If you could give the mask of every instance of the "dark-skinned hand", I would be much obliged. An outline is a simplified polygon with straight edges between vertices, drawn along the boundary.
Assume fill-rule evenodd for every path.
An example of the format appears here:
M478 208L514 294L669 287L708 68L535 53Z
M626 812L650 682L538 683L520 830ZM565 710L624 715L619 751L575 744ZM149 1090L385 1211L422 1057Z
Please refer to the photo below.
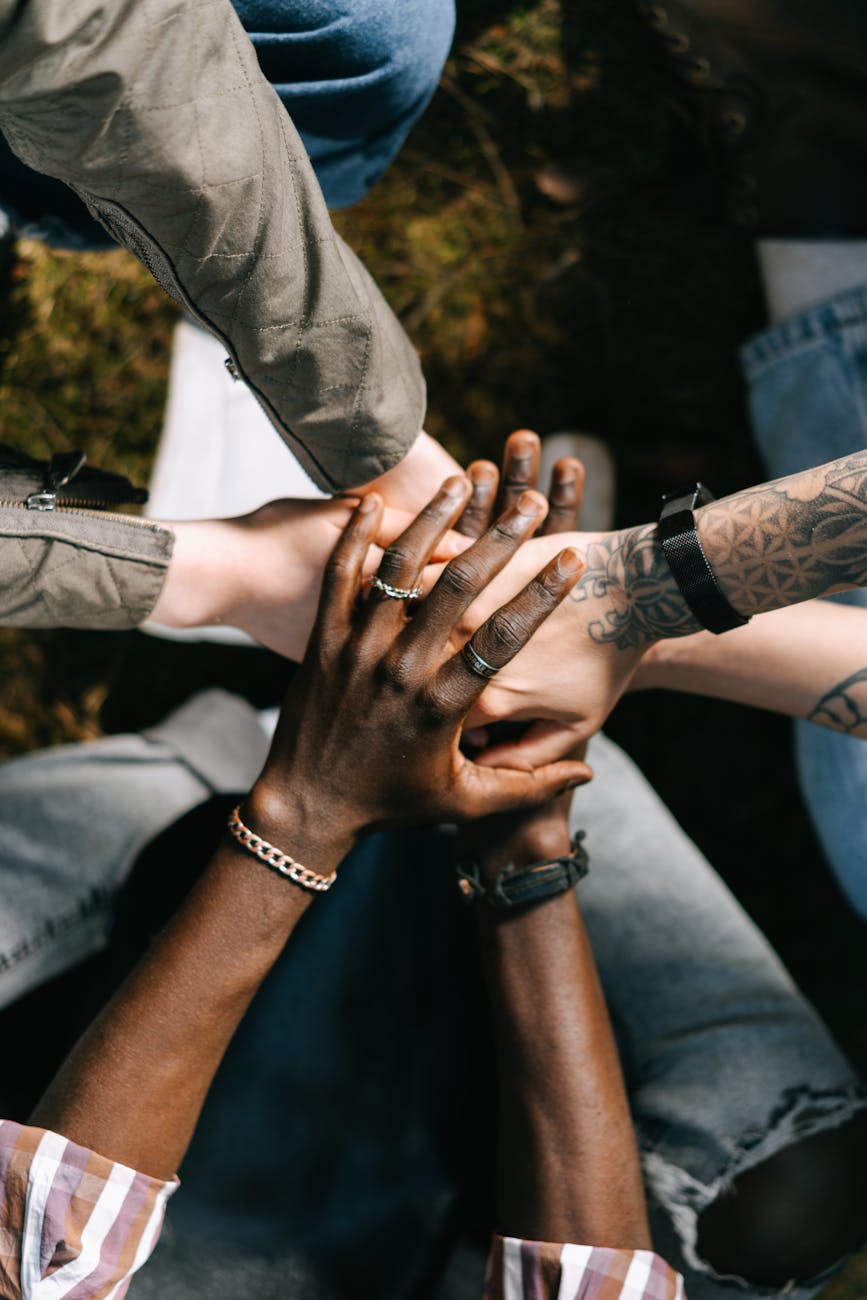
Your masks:
M536 806L590 777L585 764L571 759L528 770L478 765L460 751L462 721L487 684L449 644L459 619L545 518L546 502L537 492L519 492L496 522L444 569L432 592L412 608L373 589L365 593L362 567L379 528L382 501L376 493L367 495L355 511L325 570L319 613L306 656L287 697L265 768L244 806L248 824L274 843L292 843L293 853L317 870L318 842L330 860L348 850L364 831L406 822L461 821L516 807ZM494 613L473 633L472 646L483 659L498 669L511 660L578 581L582 566L578 555L567 549L550 560L525 588ZM465 477L449 479L425 509L384 553L378 576L396 588L414 589L439 541L460 516L471 492ZM327 827L318 838L300 829L322 819L327 808Z

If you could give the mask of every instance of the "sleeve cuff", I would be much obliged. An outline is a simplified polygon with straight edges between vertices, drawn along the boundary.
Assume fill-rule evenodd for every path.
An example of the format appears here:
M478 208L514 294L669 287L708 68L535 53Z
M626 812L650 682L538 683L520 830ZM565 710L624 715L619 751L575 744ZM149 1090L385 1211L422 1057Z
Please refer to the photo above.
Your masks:
M683 1279L655 1253L643 1250L631 1251L568 1243L539 1242L495 1235L490 1252L484 1300L576 1300L585 1295L604 1295L606 1300L685 1300Z
M50 1275L54 1297L80 1294L78 1289L86 1278L89 1294L124 1295L130 1278L148 1259L160 1234L167 1201L179 1185L177 1179L164 1182L112 1161L53 1132L2 1120L0 1133L0 1276L12 1289L5 1293L17 1300L29 1300L39 1283Z

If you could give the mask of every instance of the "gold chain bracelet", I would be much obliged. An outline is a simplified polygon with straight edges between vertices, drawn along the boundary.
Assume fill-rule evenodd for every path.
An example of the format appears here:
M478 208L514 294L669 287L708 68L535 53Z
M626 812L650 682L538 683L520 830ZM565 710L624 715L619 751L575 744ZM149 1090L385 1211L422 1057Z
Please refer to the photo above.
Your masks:
M325 892L330 889L336 879L336 870L327 876L321 875L302 865L248 828L240 818L240 804L235 807L228 820L227 827L230 833L242 847L266 866L303 888L315 892Z

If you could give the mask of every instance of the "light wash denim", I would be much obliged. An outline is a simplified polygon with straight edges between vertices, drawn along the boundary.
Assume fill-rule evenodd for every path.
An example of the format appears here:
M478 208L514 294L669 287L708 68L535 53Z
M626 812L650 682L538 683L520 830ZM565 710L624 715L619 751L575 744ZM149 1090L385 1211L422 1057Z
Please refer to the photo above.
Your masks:
M345 208L363 197L395 157L408 133L432 98L454 34L454 0L232 0L257 52L264 73L277 91L303 141L329 208ZM113 247L113 242L66 185L35 173L17 159L0 135L0 206L13 219L21 234L58 247L76 249Z
M141 1299L212 1300L226 1293L221 1276L256 1278L255 1300L286 1300L286 1271L306 1257L321 1275L349 1259L354 1279L378 1277L377 1300L404 1298L453 1231L461 1195L490 1223L492 1091L486 1009L472 915L454 886L455 836L447 829L424 828L382 834L365 841L342 868L336 889L308 912L246 1016L214 1084L171 1207L166 1239L130 1294ZM690 1300L740 1300L768 1293L711 1277L695 1254L697 1216L743 1171L803 1135L845 1122L865 1101L850 1067L762 937L626 755L602 736L590 748L596 779L574 796L573 823L586 828L593 869L578 888L621 1046L660 1250L685 1272ZM7 1003L105 945L117 891L146 841L210 795L248 788L268 746L257 714L239 699L209 691L142 737L120 737L31 755L0 768L0 1004ZM479 1188L467 1187L468 1167L479 1173ZM785 1292L805 1300L815 1285Z
M867 286L837 296L749 341L741 353L748 389L754 433L771 477L781 477L867 448ZM853 907L867 920L867 743L805 722L796 723L797 754L803 794L830 865ZM867 607L867 589L840 594L831 599Z

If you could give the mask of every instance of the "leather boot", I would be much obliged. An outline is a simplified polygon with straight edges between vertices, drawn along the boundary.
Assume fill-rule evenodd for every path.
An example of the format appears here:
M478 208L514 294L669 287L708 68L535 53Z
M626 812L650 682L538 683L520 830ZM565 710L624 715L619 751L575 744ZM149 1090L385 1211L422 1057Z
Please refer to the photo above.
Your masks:
M733 225L766 236L804 238L867 237L867 2L861 0L642 0L634 0L673 57L688 92L689 106L719 178L725 218Z

